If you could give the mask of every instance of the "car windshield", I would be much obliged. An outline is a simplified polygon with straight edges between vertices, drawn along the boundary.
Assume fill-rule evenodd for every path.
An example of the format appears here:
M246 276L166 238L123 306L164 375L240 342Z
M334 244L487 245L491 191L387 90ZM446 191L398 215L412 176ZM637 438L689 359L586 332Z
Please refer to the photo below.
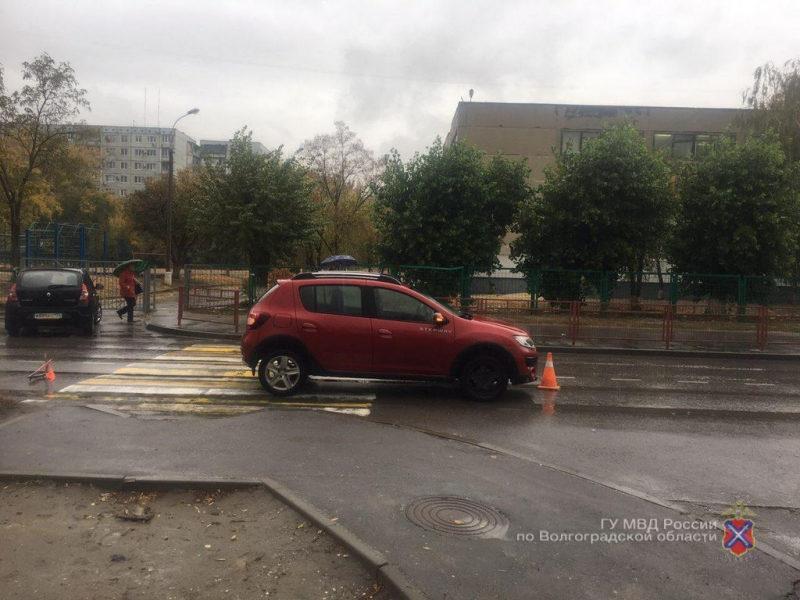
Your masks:
M30 288L63 287L79 287L81 279L79 273L73 271L51 270L38 270L34 271L28 271L21 274L17 284L21 287Z

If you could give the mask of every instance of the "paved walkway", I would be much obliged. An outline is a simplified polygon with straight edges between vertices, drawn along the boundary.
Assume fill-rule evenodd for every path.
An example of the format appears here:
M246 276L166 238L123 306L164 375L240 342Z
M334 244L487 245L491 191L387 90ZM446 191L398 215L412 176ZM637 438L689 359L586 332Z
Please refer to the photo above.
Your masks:
M486 449L417 432L338 415L272 410L226 419L189 419L158 421L122 418L77 407L58 407L31 413L0 428L0 471L125 475L173 478L273 478L295 491L384 555L432 598L665 598L778 598L788 594L799 573L794 567L765 553L765 544L738 561L721 547L720 538L704 541L656 541L630 541L592 544L582 534L602 534L602 519L656 519L685 519L677 511L529 459L496 454ZM479 521L486 535L457 535L428 530L411 522L406 513L414 502L431 495L466 499L497 510L502 515L496 527L485 526L493 517ZM454 530L464 532L465 516L455 510L437 513ZM558 536L562 541L541 541L542 530Z

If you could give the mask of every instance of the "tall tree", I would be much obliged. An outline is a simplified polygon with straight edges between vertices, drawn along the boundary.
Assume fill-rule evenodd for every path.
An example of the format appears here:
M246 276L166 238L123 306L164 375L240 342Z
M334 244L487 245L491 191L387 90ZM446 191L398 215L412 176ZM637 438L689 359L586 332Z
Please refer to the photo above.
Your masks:
M499 266L498 256L502 239L511 223L518 204L527 198L530 191L527 181L529 171L524 162L511 161L498 155L489 159L479 150L461 143L444 146L438 138L425 154L418 154L405 165L396 151L389 157L386 168L375 187L375 219L379 235L378 252L384 265L411 264L418 265L463 266L476 272L488 272ZM436 290L447 294L456 290Z
M316 207L312 200L312 183L305 168L294 159L283 159L281 147L266 154L258 154L253 151L251 141L252 135L244 128L236 133L232 142L229 160L222 166L207 166L203 172L203 197L199 207L198 218L209 243L228 258L246 258L251 267L274 267L296 255L300 247L314 235L317 227Z
M46 52L32 61L22 63L22 73L25 83L21 89L9 94L0 86L0 191L6 203L12 240L17 240L20 235L23 211L33 195L33 191L47 175L48 168L65 152L68 136L72 133L67 124L78 115L81 109L89 108L85 90L79 87L72 68L67 62L56 63ZM12 242L11 259L14 264L19 264L19 245Z
M761 276L767 279L789 275L797 242L800 199L796 186L796 169L788 162L776 135L749 137L739 144L726 139L716 143L708 154L686 165L679 181L679 210L674 234L670 247L669 257L676 270L693 273L719 273ZM735 296L736 289L720 289L718 295ZM696 292L708 292L701 283L695 282Z
M126 205L130 223L136 238L136 245L140 251L148 253L166 253L164 241L167 237L168 207L168 178L164 176L147 180L144 189L135 192L128 197ZM177 172L172 205L172 269L177 273L189 261L193 253L197 249L201 238L195 212L205 196L200 173L191 169L185 169Z
M754 73L752 86L743 93L744 104L750 109L743 116L744 123L758 133L764 133L771 130L777 134L786 156L792 162L800 161L800 58L785 62L782 69L769 62L757 68Z
M512 256L526 269L555 268L635 273L641 271L649 259L657 258L661 253L674 209L674 201L670 189L670 171L661 157L648 150L642 137L632 125L620 125L607 130L584 145L579 152L568 151L559 155L554 166L545 171L545 181L519 212L515 228L521 236L512 243ZM580 295L580 281L565 280L565 276L558 276L566 288L557 281L549 282L549 294ZM638 296L638 281L632 279L632 297Z
M320 208L320 218L316 236L307 246L310 261L317 264L325 255L343 253L356 254L359 259L366 260L372 254L370 246L375 240L374 228L369 217L372 200L372 185L380 173L381 161L377 161L373 154L344 122L336 121L334 133L318 135L304 143L297 153L298 160L309 169L314 185L314 199Z

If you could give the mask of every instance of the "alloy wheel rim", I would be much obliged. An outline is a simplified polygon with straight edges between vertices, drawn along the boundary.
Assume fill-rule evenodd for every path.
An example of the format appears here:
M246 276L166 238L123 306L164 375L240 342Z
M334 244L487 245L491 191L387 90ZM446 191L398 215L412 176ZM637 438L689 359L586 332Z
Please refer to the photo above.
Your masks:
M473 370L471 374L470 381L474 388L482 392L490 392L497 388L499 384L499 371L495 368L487 364L478 364Z
M300 369L295 360L288 356L284 355L280 355L271 358L267 364L266 369L266 377L270 386L277 390L284 391L290 390L296 386L300 379Z

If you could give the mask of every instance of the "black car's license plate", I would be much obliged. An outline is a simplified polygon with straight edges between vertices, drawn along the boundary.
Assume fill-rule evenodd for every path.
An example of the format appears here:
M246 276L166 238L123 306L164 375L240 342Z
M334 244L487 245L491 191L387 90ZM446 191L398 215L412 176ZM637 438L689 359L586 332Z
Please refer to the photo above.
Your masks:
M33 317L37 320L58 320L62 318L62 313L35 313Z

